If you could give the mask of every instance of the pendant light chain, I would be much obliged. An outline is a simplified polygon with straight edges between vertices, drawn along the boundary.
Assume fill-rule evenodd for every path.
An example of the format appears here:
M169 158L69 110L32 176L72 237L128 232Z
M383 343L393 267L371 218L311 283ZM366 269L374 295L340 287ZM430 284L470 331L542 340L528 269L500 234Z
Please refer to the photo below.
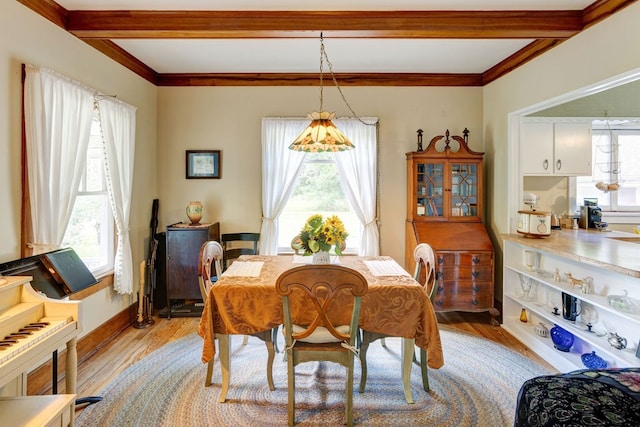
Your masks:
M362 120L355 112L347 100L340 87L333 71L333 67L327 55L324 44L323 39L322 32L320 38L321 45L320 72L320 111L322 111L323 99L323 62L326 60L332 79L343 101L349 110L356 119L363 124L369 126L375 126L377 123L367 123Z
M320 107L319 111L322 112L323 110L323 67L324 57L326 57L326 54L323 41L323 36L321 32L320 39Z

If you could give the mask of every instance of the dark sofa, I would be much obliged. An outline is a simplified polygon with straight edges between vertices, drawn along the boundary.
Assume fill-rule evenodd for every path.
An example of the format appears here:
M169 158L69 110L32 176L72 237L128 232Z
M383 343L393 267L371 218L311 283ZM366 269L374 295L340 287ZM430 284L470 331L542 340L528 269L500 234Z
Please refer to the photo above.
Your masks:
M560 374L537 377L526 381L522 386L518 395L514 427L535 426L640 426L640 367L628 368L594 370L586 369Z

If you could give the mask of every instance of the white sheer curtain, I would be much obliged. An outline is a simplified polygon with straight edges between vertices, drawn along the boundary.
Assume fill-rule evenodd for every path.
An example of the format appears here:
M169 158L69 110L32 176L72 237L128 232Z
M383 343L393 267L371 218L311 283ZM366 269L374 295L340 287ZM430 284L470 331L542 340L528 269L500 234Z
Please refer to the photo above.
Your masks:
M261 233L260 253L267 255L277 255L278 237L278 218L289 199L293 190L293 185L301 169L304 159L304 153L289 150L288 146L304 129L308 123L309 119L264 118L262 122L262 152L263 168L262 173L263 187L262 192L263 214ZM377 128L378 118L362 118L367 125L356 119L337 119L333 121L352 141L357 148L335 154L338 170L342 180L345 193L362 225L362 229L359 255L379 255L379 234L376 215L377 209Z
M95 91L48 69L27 65L25 69L24 102L26 152L29 187L29 196L33 241L29 243L33 255L49 251L60 247L71 215L83 169L90 137Z
M308 124L309 119L263 118L262 123L262 195L263 215L261 228L260 253L266 255L276 255L278 244L278 218L290 197L293 190L293 184L301 169L306 154L288 149L289 145L305 128Z
M362 226L362 230L359 251L359 256L379 256L379 233L376 214L377 210L377 142L378 118L361 118L366 123L372 125L366 125L356 119L340 119L334 120L335 125L354 142L355 149L345 151L336 154L335 158L343 189Z
M97 102L103 139L104 151L104 161L108 191L117 231L117 248L114 261L114 289L121 294L132 294L133 282L133 268L129 227L135 146L136 108L111 97L99 97Z

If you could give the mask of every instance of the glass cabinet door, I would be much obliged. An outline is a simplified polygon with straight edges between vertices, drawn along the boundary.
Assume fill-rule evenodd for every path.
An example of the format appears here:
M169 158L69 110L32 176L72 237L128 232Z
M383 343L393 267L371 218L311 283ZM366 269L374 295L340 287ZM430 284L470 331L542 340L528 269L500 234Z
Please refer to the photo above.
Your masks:
M418 163L416 169L416 175L417 183L416 188L417 192L416 197L417 202L416 211L416 215L422 217L433 217L442 216L444 212L444 163Z
M451 163L451 217L470 216L478 216L478 165L475 163Z

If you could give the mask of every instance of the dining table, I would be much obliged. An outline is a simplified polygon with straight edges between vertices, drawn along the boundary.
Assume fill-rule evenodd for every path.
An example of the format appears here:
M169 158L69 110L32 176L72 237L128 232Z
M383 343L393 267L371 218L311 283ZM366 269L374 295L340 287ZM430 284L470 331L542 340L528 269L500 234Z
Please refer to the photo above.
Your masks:
M285 271L300 265L312 263L312 257L297 255L244 255L234 261L212 286L205 302L197 333L203 338L202 362L207 363L215 357L215 338L219 343L219 357L222 375L221 393L217 402L225 402L230 380L230 334L248 335L271 330L283 324L282 300L275 287L278 277ZM360 272L368 281L368 290L361 300L359 327L364 330L402 338L402 372L405 397L408 403L413 403L410 388L410 376L414 355L414 344L427 351L429 368L437 369L443 366L444 361L437 319L429 297L423 286L419 283L390 256L361 256L345 255L331 257L331 262L341 264ZM301 309L292 311L293 322L299 324L309 324L313 318L312 310ZM351 310L337 303L329 314L330 318L348 322Z

